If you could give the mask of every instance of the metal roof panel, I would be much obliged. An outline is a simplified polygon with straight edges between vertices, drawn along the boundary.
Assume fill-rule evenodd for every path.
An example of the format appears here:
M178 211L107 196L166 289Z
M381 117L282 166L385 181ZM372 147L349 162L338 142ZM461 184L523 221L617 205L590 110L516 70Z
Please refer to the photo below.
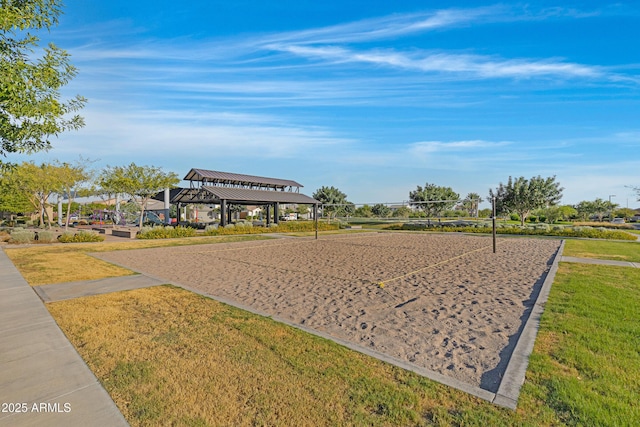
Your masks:
M304 187L296 181L283 179L264 177L249 175L224 172L193 168L187 174L183 179L191 181L202 181L216 183L263 186L279 188L292 186L293 187Z
M226 200L232 203L236 202L247 203L276 203L317 204L321 203L316 200L303 194L295 192L283 191L256 190L239 188L210 186L202 186L202 188L214 195L217 200Z

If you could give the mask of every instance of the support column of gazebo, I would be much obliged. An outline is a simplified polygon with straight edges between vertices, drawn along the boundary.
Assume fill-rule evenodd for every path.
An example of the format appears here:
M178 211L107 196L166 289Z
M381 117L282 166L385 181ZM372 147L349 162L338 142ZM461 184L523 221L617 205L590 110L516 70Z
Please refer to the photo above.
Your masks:
M223 227L232 222L232 213L230 209L228 209L228 201L225 199L220 199L220 210L221 208L220 217L221 217L220 224ZM280 203L276 202L274 203L268 203L262 206L266 206L266 225L270 227L271 221L271 210L272 204L274 211L274 224L279 224L279 220L278 216Z
M220 207L221 210L220 215L221 221L220 225L223 227L227 225L227 219L226 215L227 209L227 203L226 199L222 199L220 204L221 208Z

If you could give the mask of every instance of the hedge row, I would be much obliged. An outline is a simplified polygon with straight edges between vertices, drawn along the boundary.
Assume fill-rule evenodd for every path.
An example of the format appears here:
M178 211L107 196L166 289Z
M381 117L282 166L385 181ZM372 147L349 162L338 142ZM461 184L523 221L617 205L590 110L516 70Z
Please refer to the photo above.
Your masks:
M15 228L10 235L10 242L13 243L23 244L32 243L51 243L56 242L67 243L90 242L104 241L104 237L93 231L85 230L81 230L77 233L69 232L64 232L59 238L55 232L47 230L38 230L37 232L33 230L27 230L20 228Z
M210 226L206 228L204 234L209 236L243 234L253 234L272 233L277 232L281 233L292 232L311 232L315 230L315 223L312 221L293 221L291 222L282 222L277 225L272 224L268 227L264 227L254 226L250 223L229 224L224 227L220 227ZM318 230L323 231L336 230L340 228L339 223L334 223L318 222Z
M185 227L179 227L165 226L167 227L159 226L154 227L143 227L141 231L136 235L136 238L141 239L163 239L172 238L193 237L197 235L197 231L193 228Z
M203 234L198 234L195 228L187 227L177 227L165 226L143 227L136 237L139 239L158 239L188 237L193 237L199 235L210 236L269 233L279 232L283 233L290 232L311 232L315 230L315 223L311 221L294 221L292 222L283 222L278 225L273 224L269 227L254 226L248 222L241 222L221 227L214 225L207 226ZM340 227L339 223L328 224L324 222L318 222L318 231L338 230Z
M591 238L617 240L636 240L637 236L623 231L607 230L603 228L581 227L550 227L546 228L497 227L496 234L525 235L535 235L550 236ZM475 227L471 226L455 227L443 226L445 227L427 227L422 225L412 224L404 224L400 226L394 224L385 229L401 230L448 232L481 233L486 234L492 233L492 227Z
M88 230L81 230L77 233L69 232L65 232L57 239L62 243L71 243L94 242L101 242L106 238L97 232Z

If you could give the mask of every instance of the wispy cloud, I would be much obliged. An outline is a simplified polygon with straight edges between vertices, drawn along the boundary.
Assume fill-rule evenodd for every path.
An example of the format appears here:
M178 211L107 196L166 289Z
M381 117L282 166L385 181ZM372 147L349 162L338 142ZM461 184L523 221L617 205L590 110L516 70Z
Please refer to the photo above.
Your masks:
M319 58L336 63L354 63L359 62L419 71L439 73L455 73L474 78L528 78L549 76L582 77L594 78L603 76L605 73L597 67L559 61L549 59L543 60L519 59L505 60L487 56L421 52L405 53L388 49L382 50L356 51L341 47L331 46L314 47L293 45L287 46L273 46L271 48L309 58Z
M210 113L184 110L136 110L115 112L106 105L86 110L87 127L77 132L66 134L63 141L56 144L55 155L77 153L102 159L119 158L126 152L127 156L140 157L166 156L169 152L174 159L215 158L220 156L246 158L289 158L324 150L330 147L350 145L353 141L319 126L304 126L286 122L284 118L265 114L246 114L223 112Z
M471 47L463 51L446 51L435 45L431 48L393 48L385 44L385 40L411 36L434 30L443 31L460 27L492 23L555 18L562 16L577 19L579 12L561 8L533 12L529 9L499 5L487 7L464 9L445 9L421 13L399 14L313 29L269 34L257 34L196 41L184 38L167 40L149 38L133 43L129 40L117 42L107 35L112 28L104 24L105 35L101 37L99 31L89 42L75 48L71 51L82 72L97 75L107 72L121 84L134 81L137 85L146 84L157 89L167 80L177 87L202 89L204 93L232 93L235 87L243 86L242 93L264 97L271 93L277 101L283 101L289 93L303 103L315 97L321 102L333 97L343 102L369 96L372 90L360 90L358 84L345 75L341 78L326 79L327 71L366 71L368 81L373 77L387 80L387 87L405 91L400 82L413 74L443 81L473 81L481 79L582 79L604 82L637 83L635 76L614 72L603 66L583 64L559 58L510 58L495 54L474 54ZM273 76L294 90L270 91L276 84ZM407 71L402 79L395 79L394 72ZM318 79L323 79L324 91L318 89ZM124 24L118 21L113 24L119 31ZM142 30L135 28L130 31L137 34Z
M501 6L491 6L478 8L460 9L446 9L428 12L407 14L397 14L379 18L369 19L326 27L300 31L288 32L266 36L262 39L263 44L293 42L297 44L324 44L368 42L393 38L442 29L459 27L476 22L499 20L505 19L505 8Z
M417 154L426 153L461 151L475 151L479 149L496 148L504 147L512 144L512 142L506 141L501 141L497 142L478 140L470 140L468 141L453 141L449 142L437 141L431 141L417 142L410 145L410 151Z
M497 4L495 5L472 8L452 8L428 11L417 13L394 14L389 16L367 19L324 27L299 31L286 32L264 36L261 41L265 45L272 43L293 43L298 45L315 44L349 44L378 41L410 36L431 31L438 31L455 29L463 27L509 22L536 21L554 18L563 18L578 19L591 17L599 15L598 11L583 11L571 8L560 7L544 8L537 9L527 5L523 6L513 5Z

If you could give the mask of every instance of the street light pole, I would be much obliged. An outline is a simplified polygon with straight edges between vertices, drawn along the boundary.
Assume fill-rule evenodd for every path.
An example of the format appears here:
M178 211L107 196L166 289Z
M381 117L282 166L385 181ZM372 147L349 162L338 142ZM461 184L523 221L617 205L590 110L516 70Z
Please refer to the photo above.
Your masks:
M609 215L609 221L611 221L614 219L612 218L613 212L613 207L611 203L611 199L612 197L616 197L616 195L610 195L608 196L609 200L609 206L610 210Z

